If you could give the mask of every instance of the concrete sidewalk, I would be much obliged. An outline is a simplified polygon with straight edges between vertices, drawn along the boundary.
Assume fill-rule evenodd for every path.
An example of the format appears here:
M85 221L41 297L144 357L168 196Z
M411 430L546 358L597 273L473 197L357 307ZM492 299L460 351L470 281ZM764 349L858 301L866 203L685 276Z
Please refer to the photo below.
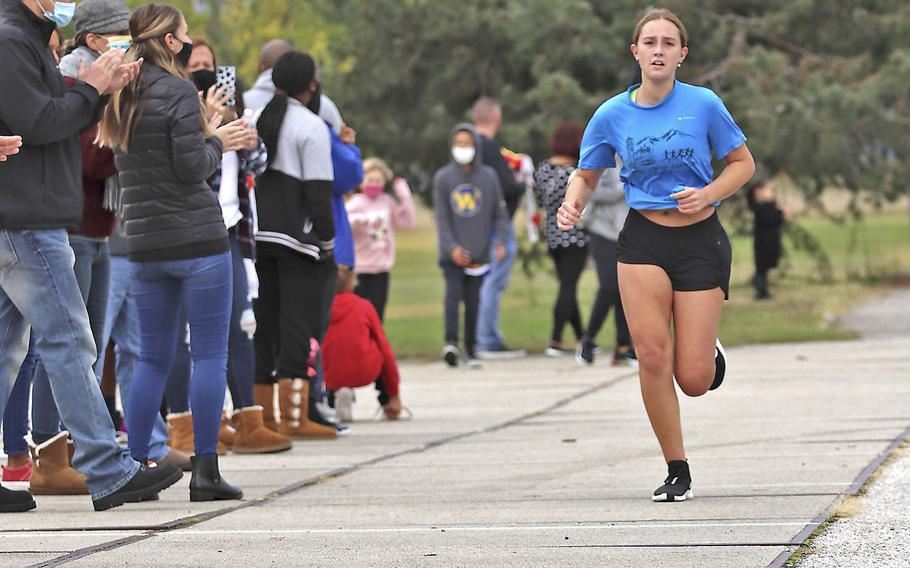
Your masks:
M128 505L105 513L93 513L88 498L39 497L36 512L4 516L0 535L0 566L42 565L103 566L522 566L763 567L790 549L794 538L821 515L875 457L910 425L910 337L869 341L747 347L730 350L730 370L724 387L699 399L683 399L684 420L696 500L678 504L653 504L649 497L666 472L642 405L634 372L600 363L587 369L572 361L536 358L487 364L482 371L448 370L441 364L403 365L404 401L415 413L413 422L372 422L373 394L362 390L353 435L341 441L298 443L292 452L269 456L226 456L221 463L226 477L246 490L247 502L201 505L188 503L188 478L163 494L161 503Z

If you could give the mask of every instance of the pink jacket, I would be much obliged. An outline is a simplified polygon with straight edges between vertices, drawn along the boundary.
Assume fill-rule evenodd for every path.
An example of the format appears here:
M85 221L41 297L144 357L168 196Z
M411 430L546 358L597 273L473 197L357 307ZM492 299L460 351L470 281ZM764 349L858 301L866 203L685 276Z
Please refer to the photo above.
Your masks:
M398 201L386 192L372 200L362 193L357 193L348 200L346 207L353 234L355 249L355 273L374 274L388 272L395 263L395 250L394 229L411 229L415 223L415 207L410 189L406 181L398 177L393 185Z

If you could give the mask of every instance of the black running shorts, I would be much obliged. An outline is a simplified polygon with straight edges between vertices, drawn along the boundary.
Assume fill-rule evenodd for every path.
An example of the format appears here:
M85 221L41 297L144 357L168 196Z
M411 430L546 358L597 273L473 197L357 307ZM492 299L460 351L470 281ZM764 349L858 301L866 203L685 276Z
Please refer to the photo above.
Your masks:
M652 222L633 208L629 213L618 239L617 259L620 263L653 265L661 267L669 277L674 291L694 291L709 290L720 287L724 293L725 299L729 299L729 284L731 268L732 252L730 241L715 211L709 218L691 225L680 227L668 227Z

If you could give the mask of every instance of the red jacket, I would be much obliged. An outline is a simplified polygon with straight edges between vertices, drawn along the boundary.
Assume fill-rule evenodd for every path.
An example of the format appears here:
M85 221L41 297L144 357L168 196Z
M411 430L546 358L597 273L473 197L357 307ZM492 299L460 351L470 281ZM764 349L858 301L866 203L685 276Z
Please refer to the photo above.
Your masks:
M111 235L114 229L115 221L113 212L104 209L102 205L105 192L105 179L117 174L114 155L112 149L99 147L94 141L99 128L95 125L80 135L80 146L82 154L82 181L84 196L84 204L81 222L77 231L70 231L76 234L96 238L107 237ZM66 77L67 84L72 84L74 80Z
M344 292L337 295L332 306L330 324L322 346L326 389L334 391L344 387L356 388L373 384L378 377L384 382L388 396L397 396L399 391L399 374L395 358L374 307L370 302L350 292Z

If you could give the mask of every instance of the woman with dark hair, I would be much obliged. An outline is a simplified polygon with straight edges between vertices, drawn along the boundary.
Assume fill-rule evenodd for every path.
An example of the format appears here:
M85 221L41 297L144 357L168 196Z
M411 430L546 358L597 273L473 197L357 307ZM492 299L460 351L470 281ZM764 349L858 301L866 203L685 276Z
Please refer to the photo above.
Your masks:
M335 438L340 434L335 428L312 420L311 406L316 402L309 395L315 373L309 361L316 358L313 346L322 333L328 286L333 286L336 269L334 258L335 232L332 203L334 173L329 128L308 106L317 94L316 64L307 53L292 51L281 56L272 70L277 93L262 111L256 124L268 150L268 169L256 182L259 229L256 235L257 260L260 294L254 305L257 328L254 340L256 364L256 399L264 407L265 425L293 438ZM280 424L276 418L272 402L275 382L279 385Z
M577 285L586 263L588 254L588 236L581 228L573 228L568 231L561 231L557 225L556 214L565 197L568 183L578 164L583 127L574 122L562 122L550 138L551 158L541 163L535 173L534 193L539 206L545 210L546 215L543 233L547 244L549 253L554 262L559 283L559 290L553 310L554 321L550 341L545 354L552 357L560 357L574 354L575 348L562 343L562 333L567 322L571 325L577 340L581 340L584 333L577 298Z
M219 474L216 448L226 385L227 345L232 289L230 244L218 200L206 182L221 162L222 153L242 149L256 136L241 120L214 130L205 116L194 85L189 81L186 67L193 49L184 17L177 9L166 5L151 4L135 9L129 21L134 45L127 53L127 60L145 60L138 80L112 96L101 125L100 140L114 149L122 187L123 219L129 257L136 265L134 280L141 336L141 352L126 410L131 454L139 461L147 461L150 435L174 355L180 306L184 304L192 335L193 372L190 387L195 437L190 496L191 502L242 498L242 491L226 482Z
M231 245L233 292L229 337L228 362L228 383L235 412L233 418L236 434L227 437L228 428L223 424L219 439L236 453L269 453L288 450L293 446L288 437L270 430L263 425L263 408L254 404L254 386L255 366L253 340L256 326L247 271L256 257L254 230L257 220L253 197L252 180L264 172L267 165L267 151L264 143L257 137L255 145L233 152L224 152L220 165L207 182L217 194ZM211 93L216 84L216 57L212 46L203 40L196 40L189 68L192 72L193 80L200 92ZM225 98L234 98L235 105L219 104L216 109L227 123L243 116L242 89L236 88L233 92L215 93L214 99L219 102Z

